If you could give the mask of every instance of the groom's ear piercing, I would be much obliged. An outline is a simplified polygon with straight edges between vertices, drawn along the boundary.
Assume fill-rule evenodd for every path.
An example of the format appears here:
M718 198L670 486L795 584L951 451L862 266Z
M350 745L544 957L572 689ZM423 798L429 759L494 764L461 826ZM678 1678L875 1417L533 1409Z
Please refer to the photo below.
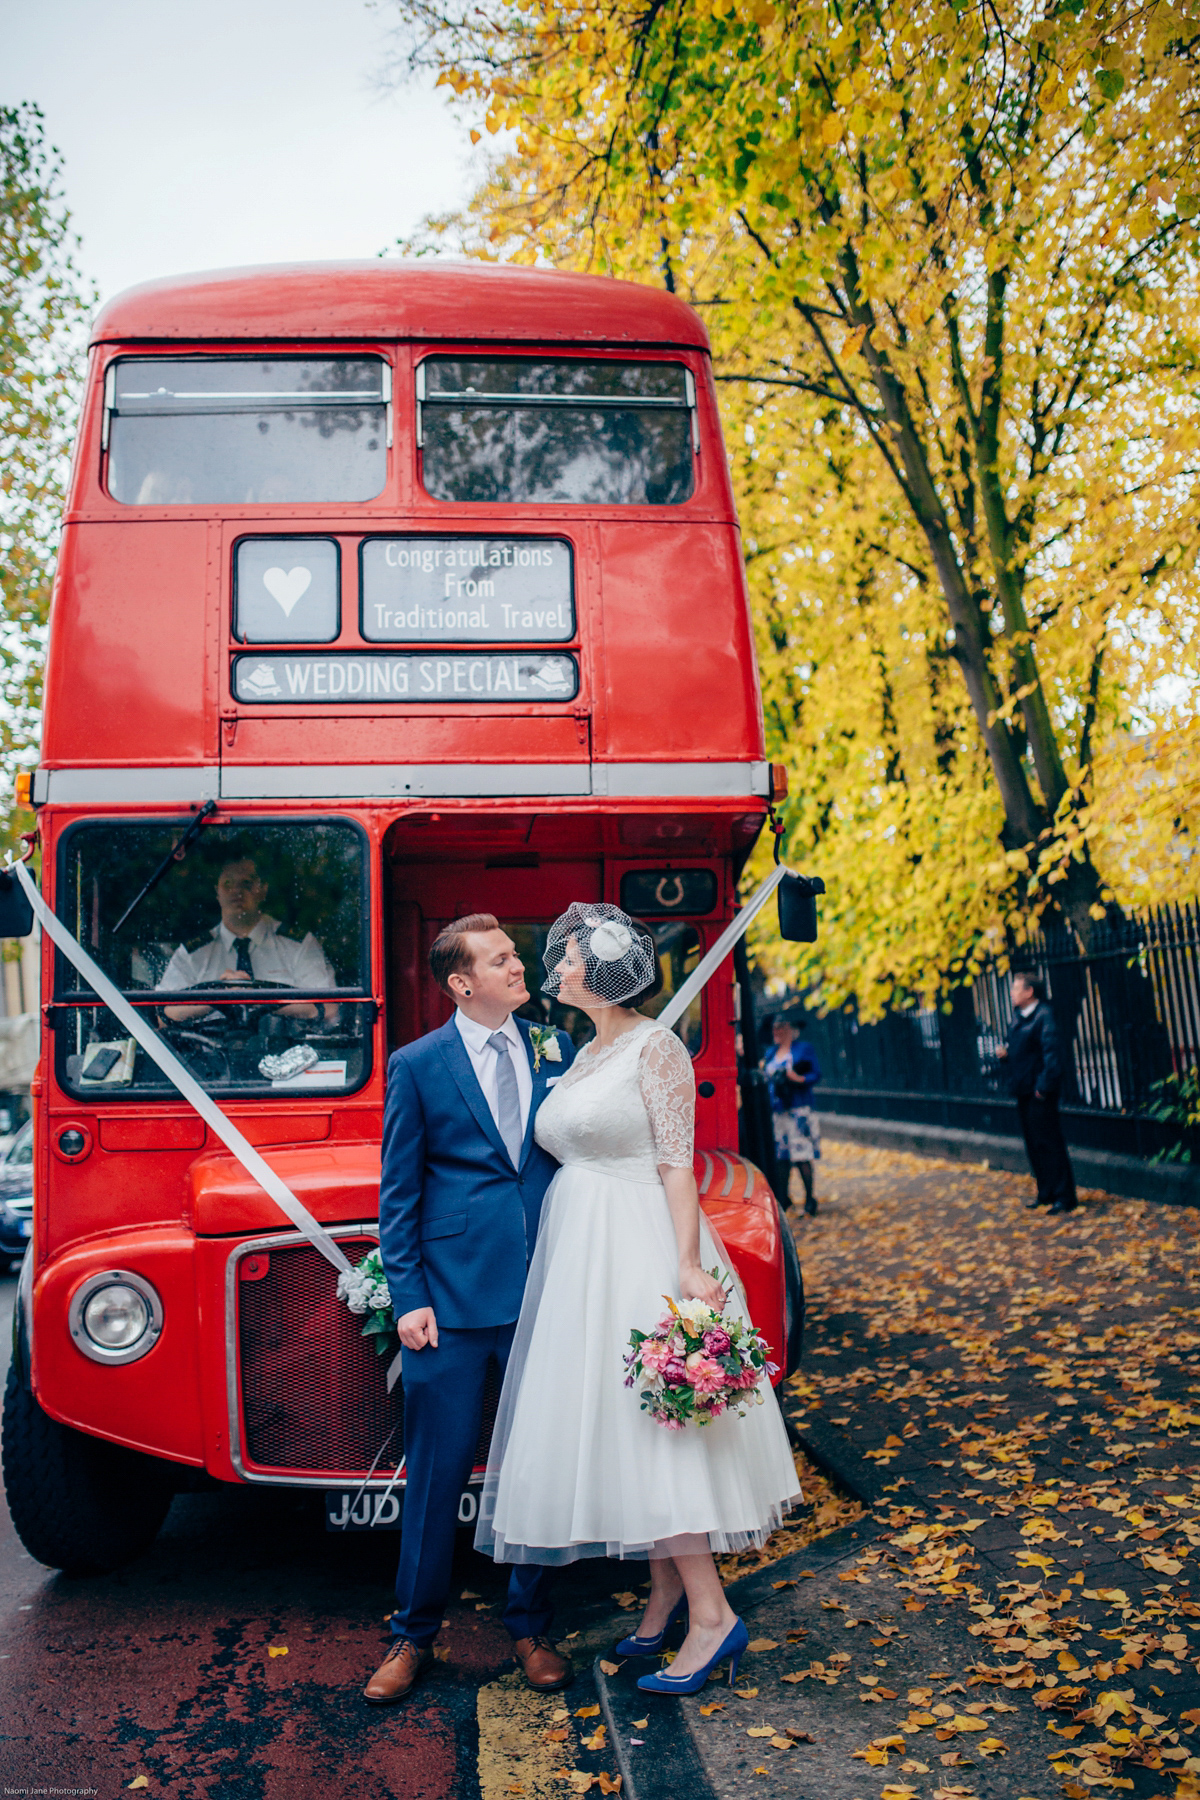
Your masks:
M469 997L472 991L468 986L464 990L464 994Z

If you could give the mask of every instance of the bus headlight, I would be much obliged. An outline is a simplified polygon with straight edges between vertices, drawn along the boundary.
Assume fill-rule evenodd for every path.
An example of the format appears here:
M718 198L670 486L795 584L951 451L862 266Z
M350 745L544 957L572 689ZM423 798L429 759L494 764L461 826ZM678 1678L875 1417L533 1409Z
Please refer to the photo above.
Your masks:
M69 1328L77 1348L94 1362L121 1365L139 1359L154 1346L162 1327L162 1303L155 1289L143 1276L116 1269L90 1277L74 1292L69 1309Z

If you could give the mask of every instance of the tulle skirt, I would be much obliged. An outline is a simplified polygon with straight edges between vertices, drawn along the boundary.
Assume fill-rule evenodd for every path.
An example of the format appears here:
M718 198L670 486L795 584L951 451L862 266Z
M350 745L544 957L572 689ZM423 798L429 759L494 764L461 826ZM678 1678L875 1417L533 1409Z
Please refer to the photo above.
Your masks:
M638 1390L624 1386L624 1359L631 1329L651 1330L664 1312L663 1294L677 1295L678 1262L674 1230L663 1185L600 1172L591 1166L566 1164L555 1177L544 1201L542 1222L504 1383L481 1500L474 1544L500 1562L558 1564L589 1556L641 1558L701 1551L728 1552L762 1544L802 1495L778 1402L767 1382L757 1390L764 1398L743 1416L725 1415L706 1427L669 1431L641 1411ZM729 1266L701 1215L701 1248L704 1267ZM736 1291L728 1306L745 1318L744 1302Z

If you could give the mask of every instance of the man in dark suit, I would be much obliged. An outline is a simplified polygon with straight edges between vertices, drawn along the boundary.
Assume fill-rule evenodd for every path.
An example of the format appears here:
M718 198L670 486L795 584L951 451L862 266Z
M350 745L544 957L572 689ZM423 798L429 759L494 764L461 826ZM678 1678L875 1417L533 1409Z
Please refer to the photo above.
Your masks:
M1044 983L1019 972L1012 979L1011 994L1013 1013L1006 1046L999 1054L1006 1064L1007 1083L1016 1100L1024 1141L1037 1185L1036 1198L1026 1203L1030 1209L1047 1204L1051 1213L1065 1213L1077 1205L1074 1176L1058 1112L1062 1067L1054 1016L1045 998Z
M449 1595L459 1502L473 1468L489 1361L507 1364L545 1193L558 1164L533 1141L534 1120L550 1079L569 1068L574 1049L566 1033L532 1029L512 1011L530 998L516 947L491 914L471 914L444 928L430 950L430 970L457 1010L448 1024L396 1052L389 1062L384 1121L380 1210L380 1248L402 1347L407 1479L391 1649L364 1692L377 1705L403 1699L428 1663ZM548 1569L518 1564L512 1572L504 1620L527 1679L540 1692L564 1687L572 1678L571 1665L549 1641Z

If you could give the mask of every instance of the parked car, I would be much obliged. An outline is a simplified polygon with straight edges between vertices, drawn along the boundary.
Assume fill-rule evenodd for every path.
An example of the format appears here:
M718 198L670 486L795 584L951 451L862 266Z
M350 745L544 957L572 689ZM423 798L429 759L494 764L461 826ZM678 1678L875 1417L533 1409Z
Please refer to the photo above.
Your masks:
M13 1267L20 1262L32 1234L33 1214L33 1120L27 1120L19 1129L0 1159L0 1262L7 1258Z

